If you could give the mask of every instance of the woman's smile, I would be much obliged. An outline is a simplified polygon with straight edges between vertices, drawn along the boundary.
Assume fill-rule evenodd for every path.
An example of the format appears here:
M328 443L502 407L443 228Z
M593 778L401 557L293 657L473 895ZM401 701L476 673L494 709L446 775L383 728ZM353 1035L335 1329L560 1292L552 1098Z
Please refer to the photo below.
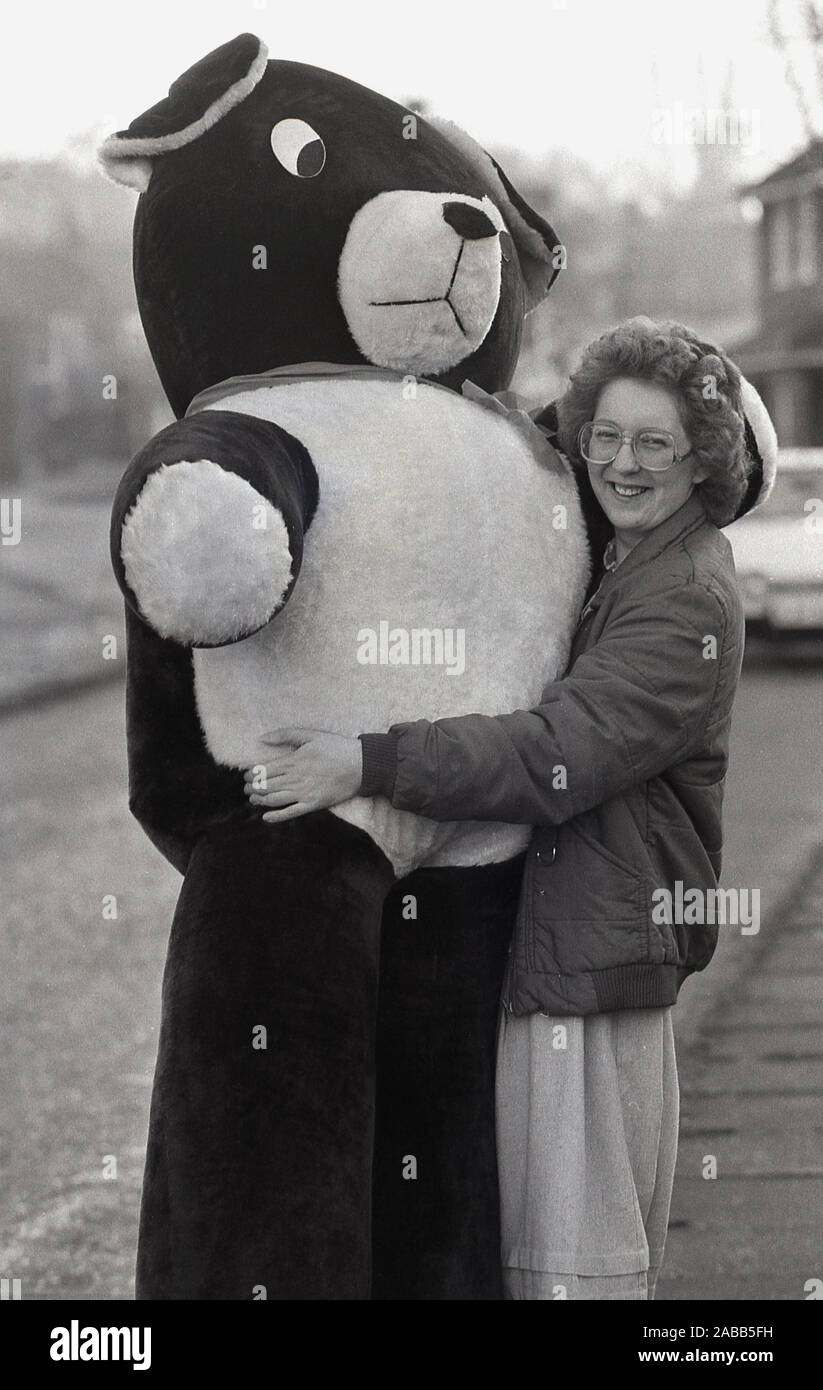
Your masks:
M616 496L622 500L632 500L652 490L650 487L643 485L622 483L615 480L607 479L605 481L614 492Z

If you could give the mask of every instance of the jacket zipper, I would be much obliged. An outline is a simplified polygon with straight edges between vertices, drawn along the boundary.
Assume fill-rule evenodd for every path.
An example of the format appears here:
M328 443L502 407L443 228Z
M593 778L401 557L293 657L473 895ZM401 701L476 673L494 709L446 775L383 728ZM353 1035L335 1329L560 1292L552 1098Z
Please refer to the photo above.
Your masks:
M555 862L556 856L558 832L555 827L550 848L535 851L535 858L536 864L532 866L527 904L528 918L528 929L526 941L527 947L527 963L530 970L536 972L536 955L535 948L536 932L534 902L535 894L541 897L545 896L545 889L537 887L537 862L541 869Z

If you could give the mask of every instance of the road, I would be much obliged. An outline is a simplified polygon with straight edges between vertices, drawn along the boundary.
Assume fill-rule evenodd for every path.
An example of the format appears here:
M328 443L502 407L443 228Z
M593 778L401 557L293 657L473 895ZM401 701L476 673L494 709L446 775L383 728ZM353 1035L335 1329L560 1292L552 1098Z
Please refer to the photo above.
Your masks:
M179 881L129 818L125 796L122 689L116 684L2 719L3 793L0 805L0 870L3 886L0 1159L0 1275L20 1280L24 1299L128 1299L133 1296L132 1273L140 1186L165 943ZM790 667L777 662L747 662L736 708L727 807L725 883L762 889L762 933L780 931L776 913L816 826L823 824L820 770L820 663L815 659ZM711 969L686 985L677 1012L684 1057L699 1049L702 1021L710 1017L758 948L758 938L727 931Z

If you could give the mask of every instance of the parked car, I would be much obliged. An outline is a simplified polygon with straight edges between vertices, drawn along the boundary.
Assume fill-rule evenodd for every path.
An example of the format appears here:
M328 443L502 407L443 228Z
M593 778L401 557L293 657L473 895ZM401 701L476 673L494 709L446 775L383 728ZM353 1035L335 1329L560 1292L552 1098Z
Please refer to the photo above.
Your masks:
M748 628L770 636L823 633L823 449L781 449L775 486L768 500L752 515L746 515L725 529L732 545Z

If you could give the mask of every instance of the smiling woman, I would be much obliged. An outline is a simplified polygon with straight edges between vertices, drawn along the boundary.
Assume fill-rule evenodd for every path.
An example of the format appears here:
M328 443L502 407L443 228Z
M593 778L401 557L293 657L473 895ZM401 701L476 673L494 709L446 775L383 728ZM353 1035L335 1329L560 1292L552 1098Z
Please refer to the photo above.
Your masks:
M721 527L733 519L747 490L750 451L743 401L744 389L753 394L732 362L717 349L678 324L658 325L640 316L619 326L589 346L557 409L558 438L566 455L587 468L589 481L599 504L615 529L618 554L621 559L643 533L661 522L686 500L696 485L709 519ZM653 458L649 445L637 437L643 433L669 437ZM603 423L631 436L603 441ZM600 424L600 440L591 438L591 424Z
M472 715L393 725L389 732L362 734L362 780L351 740L304 729L275 730L271 743L285 744L271 768L273 792L258 801L280 819L353 795L388 798L394 808L446 823L462 818L533 825L504 992L497 1060L497 1130L505 1294L512 1300L652 1299L664 1249L678 1140L678 1085L671 1012L685 978L709 964L717 940L716 921L683 910L683 901L713 901L721 865L722 805L732 707L742 659L743 621L729 543L718 529L766 495L774 472L776 439L759 401L726 354L681 326L634 319L591 344L557 409L560 440L612 531L575 633L567 674L547 686L537 707L497 716Z

